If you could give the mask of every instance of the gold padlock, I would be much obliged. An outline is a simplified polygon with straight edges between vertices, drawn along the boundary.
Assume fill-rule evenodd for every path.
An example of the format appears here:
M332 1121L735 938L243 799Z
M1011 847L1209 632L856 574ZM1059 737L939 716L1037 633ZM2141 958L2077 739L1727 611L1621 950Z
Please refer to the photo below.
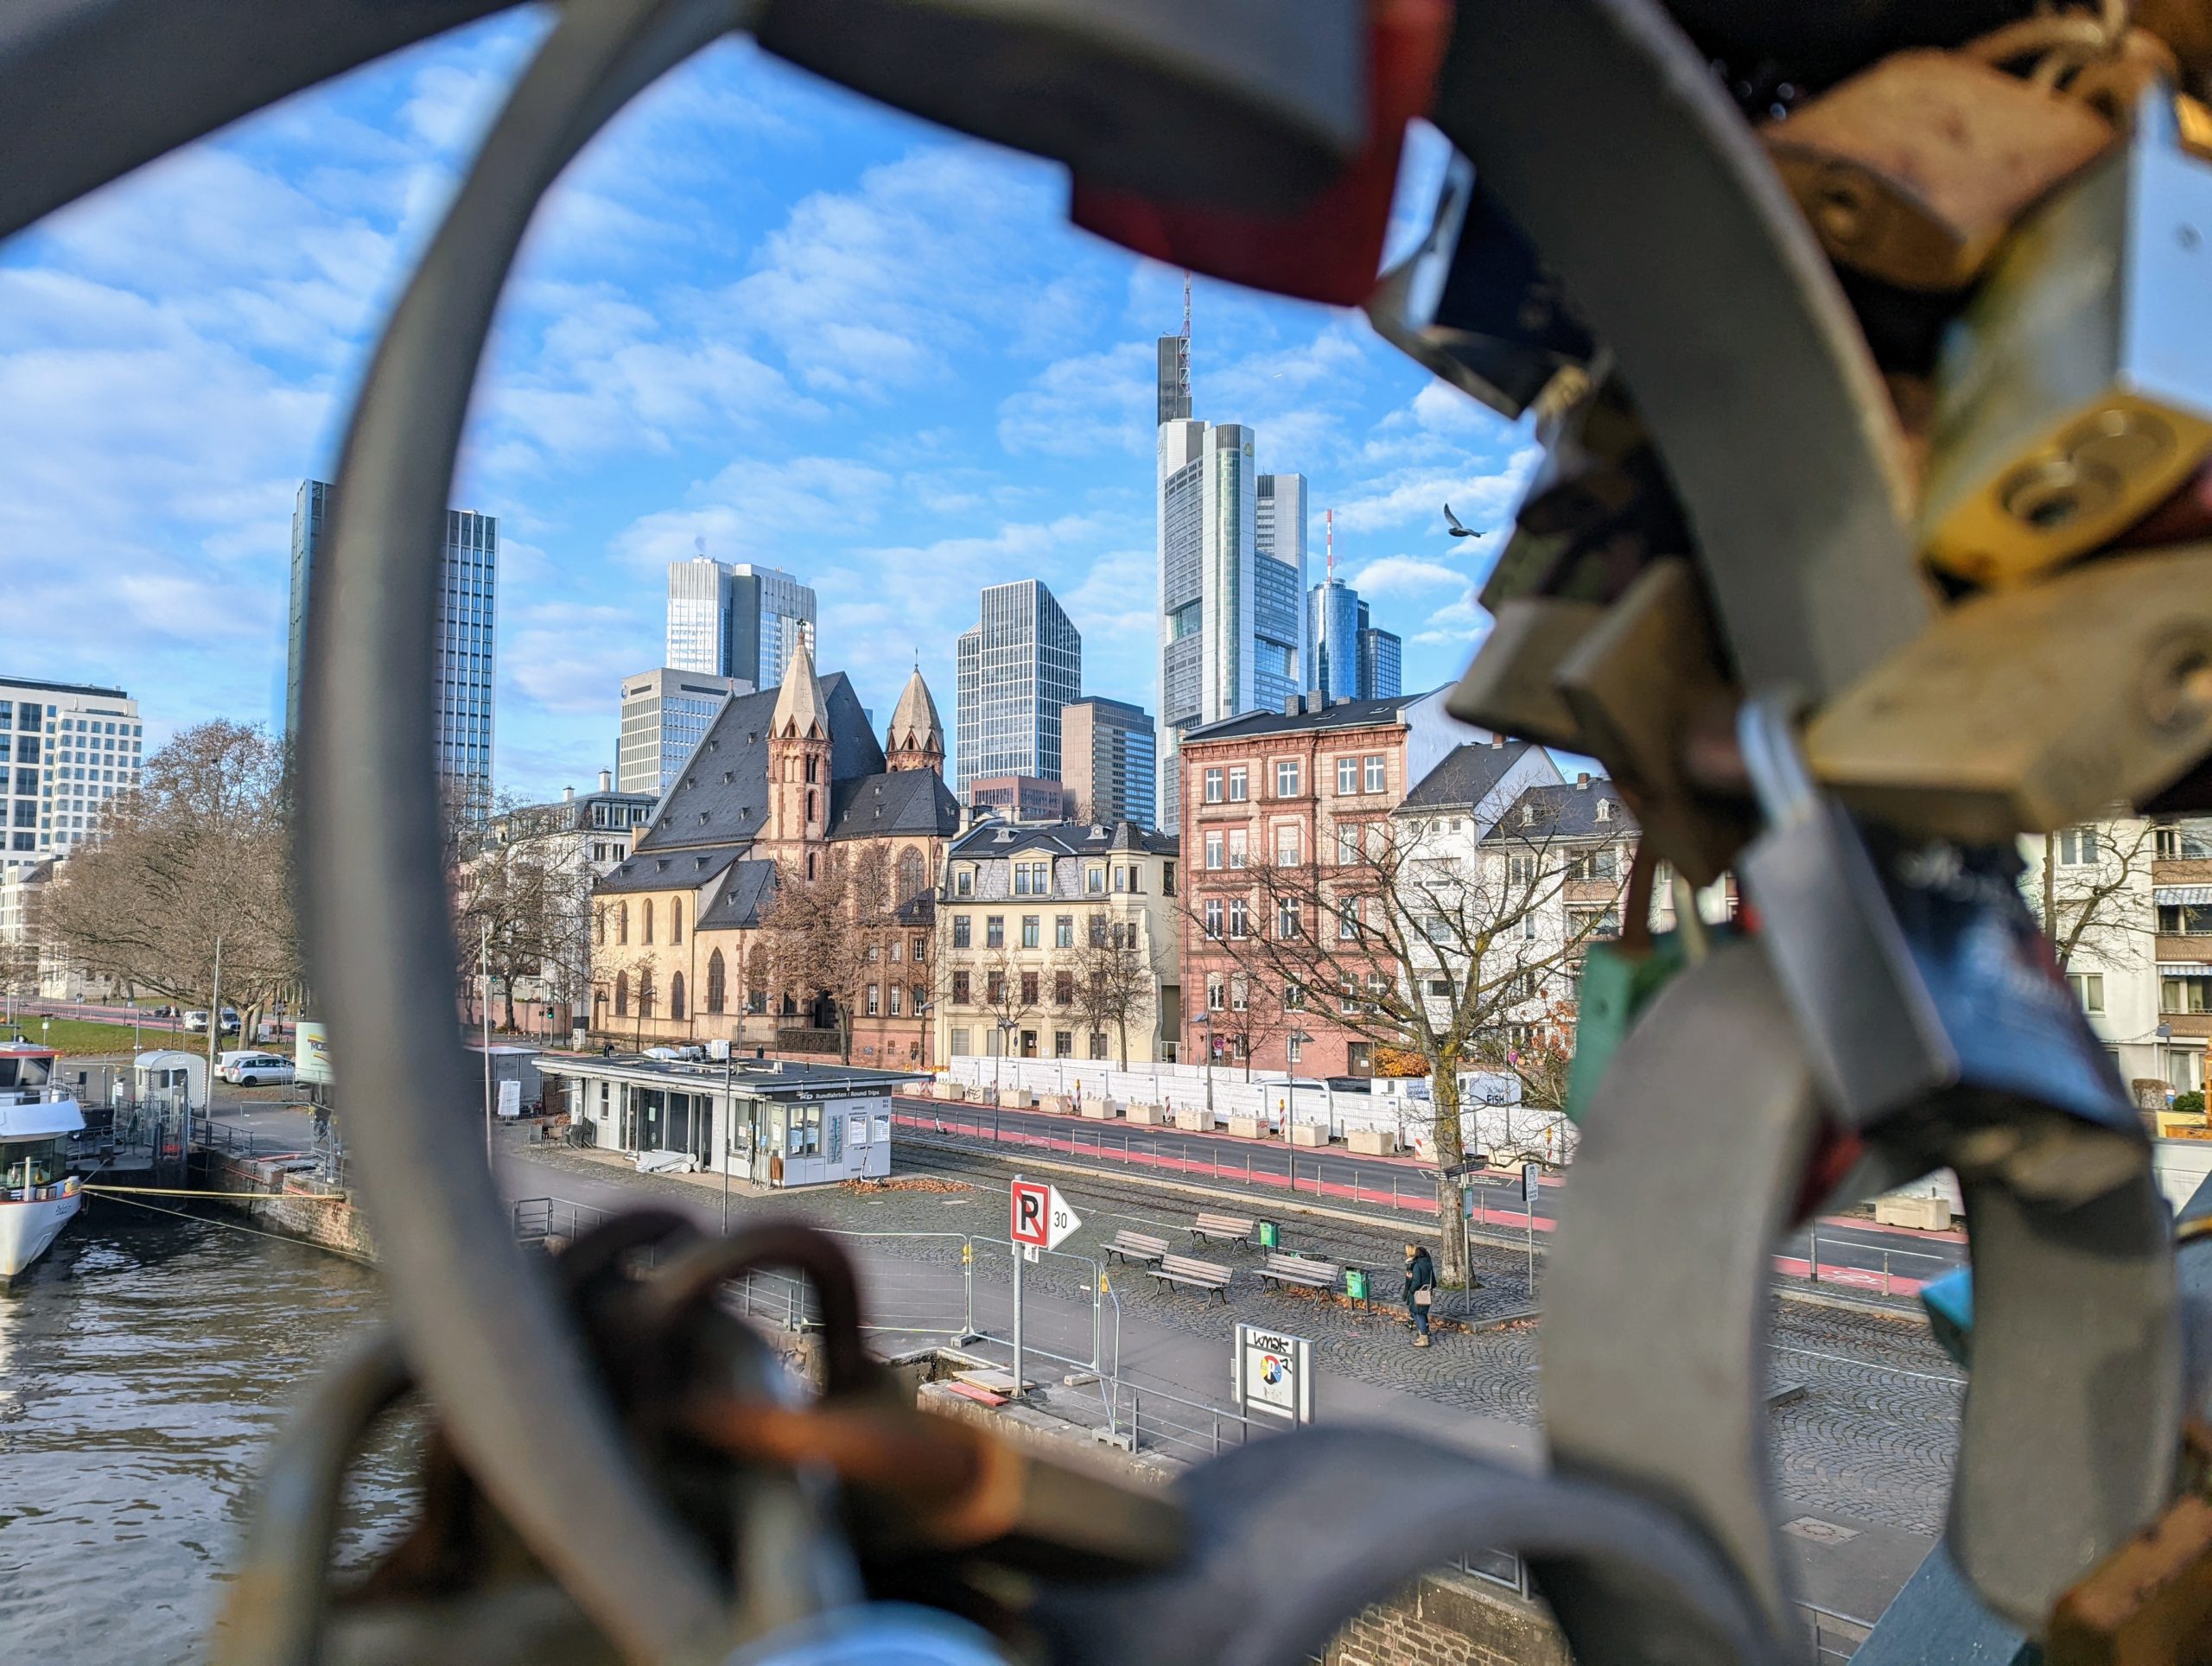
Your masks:
M1943 341L1935 376L1936 404L1923 486L1920 538L1929 562L1952 575L1986 587L2022 582L2109 542L2178 488L2212 445L2212 168L2182 148L2172 98L2160 91L2142 100L2129 142L2054 196L2022 223Z
M2110 147L2113 126L2083 102L1985 62L1965 51L1913 50L1893 54L1761 130L1767 150L1833 261L1908 289L1947 293L1972 282L2024 211Z
M1586 751L1576 719L1557 688L1554 677L1560 663L1601 620L1605 611L1595 604L1550 597L1523 596L1505 600L1493 608L1494 624L1462 679L1446 700L1446 712L1461 721L1568 751Z

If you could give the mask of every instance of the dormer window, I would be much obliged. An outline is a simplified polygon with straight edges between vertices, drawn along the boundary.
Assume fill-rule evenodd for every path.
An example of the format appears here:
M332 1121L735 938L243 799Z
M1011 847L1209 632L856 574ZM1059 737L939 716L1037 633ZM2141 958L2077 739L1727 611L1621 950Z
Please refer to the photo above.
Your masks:
M1595 807L1595 817L1599 822L1606 822L1611 819L1611 804L1609 799L1599 798Z

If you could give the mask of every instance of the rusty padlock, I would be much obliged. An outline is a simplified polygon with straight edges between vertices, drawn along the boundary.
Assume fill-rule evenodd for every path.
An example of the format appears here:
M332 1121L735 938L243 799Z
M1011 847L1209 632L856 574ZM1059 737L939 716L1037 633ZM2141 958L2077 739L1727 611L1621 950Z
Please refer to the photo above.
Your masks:
M1761 130L1767 150L1834 261L1907 289L1948 293L1972 283L2023 212L2110 147L2114 127L2088 104L2035 79L2010 74L1972 44L1959 51L1916 50L1894 54ZM2070 37L2048 29L2037 38L2053 48ZM2093 29L2074 30L2085 51Z

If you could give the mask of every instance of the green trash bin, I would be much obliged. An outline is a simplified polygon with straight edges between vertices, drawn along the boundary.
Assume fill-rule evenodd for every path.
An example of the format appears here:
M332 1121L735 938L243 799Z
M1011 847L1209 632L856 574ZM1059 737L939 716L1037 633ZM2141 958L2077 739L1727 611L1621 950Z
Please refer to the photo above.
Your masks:
M1355 1267L1347 1267L1344 1273L1346 1297L1352 1302L1364 1304L1370 1300L1369 1275L1365 1269Z
M1262 1219L1257 1222L1258 1241L1259 1248L1273 1250L1281 1249L1279 1224L1274 1220Z

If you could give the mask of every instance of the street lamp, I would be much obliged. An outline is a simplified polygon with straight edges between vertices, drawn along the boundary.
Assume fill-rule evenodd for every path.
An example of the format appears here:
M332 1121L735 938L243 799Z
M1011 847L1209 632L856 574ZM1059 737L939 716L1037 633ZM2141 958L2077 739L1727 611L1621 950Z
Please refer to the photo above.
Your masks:
M1299 1061L1299 1053L1304 1046L1311 1043L1314 1038L1300 1027L1288 1037L1288 1056L1287 1059L1286 1136L1287 1146L1294 1146L1295 1065Z
M1002 1089L1002 1064L1011 1036L1016 1027L1009 1019L1001 1018L995 1023L1001 1037L1001 1046L995 1064L994 1081L995 1084L995 1097Z
M1211 1008L1202 1008L1197 1022L1204 1035L1204 1061L1206 1109L1210 1127L1214 1107L1212 1068L1213 1054L1212 1019Z

